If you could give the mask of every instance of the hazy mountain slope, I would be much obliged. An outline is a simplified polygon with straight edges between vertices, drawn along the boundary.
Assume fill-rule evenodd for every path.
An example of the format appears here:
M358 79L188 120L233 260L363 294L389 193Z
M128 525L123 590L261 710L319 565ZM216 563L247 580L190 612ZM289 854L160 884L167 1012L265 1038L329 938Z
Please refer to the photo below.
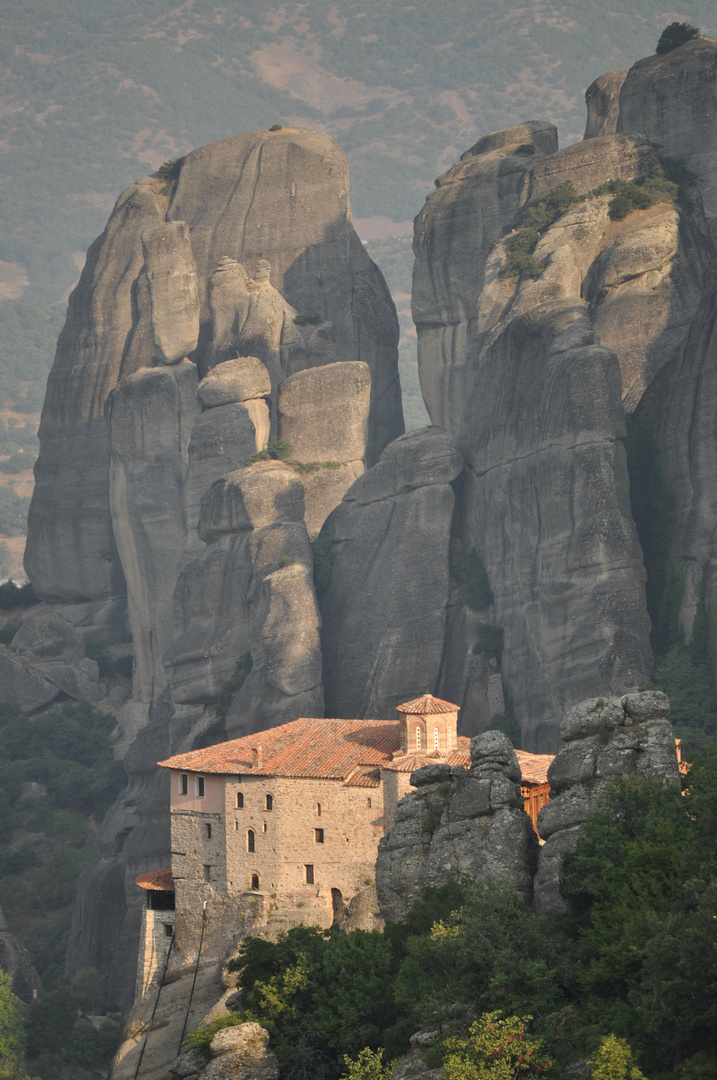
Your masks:
M179 7L168 0L130 0L119 7L108 0L10 0L5 4L0 59L0 259L27 268L34 292L55 301L77 276L71 253L82 253L102 226L119 190L139 175L202 143L291 118L333 133L350 156L354 213L408 219L419 210L427 185L477 135L522 120L541 101L541 114L559 125L563 142L578 139L583 129L582 91L602 70L627 66L636 56L651 52L662 27L673 15L655 11L649 0L597 5L578 0L554 6L535 0L527 7L510 0L500 6L465 0L369 3L352 0L312 0L311 4L191 0ZM688 14L711 36L717 28L713 6L698 0Z

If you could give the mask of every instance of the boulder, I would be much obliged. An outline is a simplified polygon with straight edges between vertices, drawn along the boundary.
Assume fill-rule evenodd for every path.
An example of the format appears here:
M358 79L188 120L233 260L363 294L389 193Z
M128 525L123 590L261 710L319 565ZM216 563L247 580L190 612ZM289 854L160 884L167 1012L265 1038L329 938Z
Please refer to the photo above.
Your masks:
M248 459L267 445L270 425L269 412L264 400L258 399L247 403L230 403L208 409L198 417L192 431L188 452L188 465L184 496L187 506L196 517L188 524L197 526L201 499L217 479L244 466Z
M198 388L198 396L203 406L207 409L234 403L266 398L271 393L271 383L268 371L257 357L248 356L230 359L212 368L200 382Z
M551 799L540 811L537 821L538 832L545 842L541 849L534 886L534 907L538 912L551 916L565 914L569 907L559 891L563 856L573 848L588 817L599 808L606 788L619 776L644 777L678 785L680 781L673 728L669 722L669 700L661 693L652 691L630 692L621 698L593 699L581 702L568 712L561 727L568 744L556 756L548 770L548 779L551 785Z
M248 1022L232 1027L222 1029L214 1035L210 1047L212 1059L201 1074L204 1080L279 1080L279 1066L276 1057L268 1048L268 1032L258 1024L253 1022Z
M0 699L4 704L17 706L22 712L31 712L48 704L58 696L60 689L56 684L43 677L37 669L13 653L5 645L0 645Z
M681 159L696 175L705 210L714 232L717 222L717 133L714 122L714 111L717 98L717 43L704 39L695 39L672 51L640 60L628 70L620 94L618 132L639 134L660 145L662 155Z
M299 372L286 380L280 387L278 405L281 438L291 445L290 457L292 461L307 463L329 461L352 462L365 460L370 398L371 373L367 364L358 361L332 364Z
M22 656L31 663L44 663L60 661L68 663L76 663L85 656L85 642L83 634L56 611L47 605L31 609L23 618L21 625L13 639L13 651Z
M556 126L548 122L542 121L529 121L519 125L483 136L477 143L462 155L461 161L470 156L475 156L485 154L508 147L512 149L519 145L526 144L531 144L544 154L552 154L558 150L558 132Z
M609 179L633 180L639 176L647 174L657 163L655 152L644 134L636 132L629 135L623 133L603 136L572 144L556 154L536 160L531 169L528 202L532 203L545 199L558 184L568 182L572 183L578 194L587 194Z
M423 429L402 437L388 447L379 462L352 485L323 528L333 543L334 562L330 582L321 599L325 694L328 715L347 717L380 716L415 694L416 686L436 687L442 653L448 597L448 548L454 500L451 482L461 472L462 460L452 439L436 429Z
M619 114L620 94L628 69L623 69L606 73L595 80L586 90L585 97L588 115L584 135L585 140L616 133Z
M278 399L278 419L280 436L291 448L288 454L291 461L300 464L299 472L305 490L306 522L311 540L317 536L329 514L339 503L350 486L365 471L370 395L370 369L362 361L330 364L300 372L288 378L281 386Z
M192 252L188 226L184 221L173 221L143 232L142 241L151 310L151 317L156 357L161 363L172 364L188 356L197 346L199 330L199 302L197 272Z
M398 803L392 828L380 842L376 868L376 887L381 917L402 921L425 887L442 885L449 878L496 882L511 885L529 902L537 854L537 840L529 818L524 812L519 780L514 782L506 774L515 775L517 760L510 741L499 732L490 731L472 740L473 768L467 773L436 764L417 770L410 779L419 786Z

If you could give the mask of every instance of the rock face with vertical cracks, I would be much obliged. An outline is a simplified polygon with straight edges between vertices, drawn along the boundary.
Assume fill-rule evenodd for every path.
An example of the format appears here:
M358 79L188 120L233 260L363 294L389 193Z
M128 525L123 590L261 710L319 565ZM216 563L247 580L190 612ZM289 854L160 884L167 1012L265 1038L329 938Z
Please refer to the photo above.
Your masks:
M187 157L169 204L163 180L147 176L121 195L102 236L92 245L78 286L73 293L49 382L40 433L41 444L29 525L26 571L44 599L97 600L124 594L123 575L114 540L109 497L109 449L103 413L106 397L119 380L157 362L173 362L187 355L203 363L200 376L218 360L237 356L231 334L221 340L228 351L212 356L214 334L210 279L224 257L244 265L258 293L276 287L291 311L320 318L319 325L296 326L290 318L284 330L295 346L290 366L276 378L315 364L356 359L368 363L372 376L369 459L375 460L385 445L403 431L397 363L398 321L385 281L353 230L348 193L348 167L342 151L327 135L287 128L239 136L195 151ZM261 260L271 262L271 285L253 277Z
M371 381L369 367L361 362L330 364L296 373L282 384L278 400L278 416L280 437L290 446L289 459L298 466L305 493L305 519L310 538L317 536L330 512L337 506L352 483L365 472Z
M692 212L669 199L613 221L610 193L594 193L611 180L634 181L649 175L658 165L657 155L638 125L627 131L616 113L618 99L624 104L634 70L610 75L592 89L593 109L587 140L558 152L536 140L531 154L513 143L512 130L487 137L440 180L416 221L413 309L419 337L419 373L431 419L456 434L468 468L458 490L457 522L463 554L473 551L485 568L494 599L487 615L502 635L501 677L521 727L526 748L545 751L557 746L559 719L572 702L591 693L620 693L649 678L652 664L641 552L631 517L624 449L624 416L663 388L679 364L695 367L683 350L700 306L713 249L696 193ZM450 643L442 665L441 692L464 706L463 723L475 731L472 702L484 718L491 674L455 659L471 653L471 623L453 604ZM578 200L566 204L531 246L535 275L504 272L513 240L531 210L569 183ZM684 378L674 394L683 394L686 417L690 394Z
M665 694L649 691L626 694L620 698L614 697L591 699L580 702L565 715L559 732L566 746L556 755L548 771L548 779L551 785L551 801L544 806L538 817L538 829L545 842L540 850L538 867L534 883L534 907L541 913L552 916L565 914L567 905L560 892L560 876L563 858L574 846L589 815L597 809L608 785L620 776L639 776L679 785L679 775L673 728L669 721L670 706Z
M329 137L305 130L286 128L274 133L262 132L239 136L198 149L186 157L167 218L187 221L199 274L201 305L200 352L206 368L215 362L210 313L213 300L208 280L224 257L240 262L254 281L259 260L270 263L270 283L299 315L318 316L329 325L335 342L333 360L363 360L371 370L371 414L369 430L369 465L377 459L385 445L403 431L403 423L397 367L398 325L386 284L353 230L348 195L348 167L341 149ZM293 324L285 329L304 333ZM307 324L307 339L315 328Z
M557 746L557 725L566 708L593 685L621 690L645 680L650 669L649 624L644 603L644 572L636 533L630 516L618 359L610 349L582 343L591 330L582 304L566 299L541 305L514 319L481 358L480 375L468 404L464 440L468 476L465 489L472 537L486 564L494 596L496 622L504 628L502 672L512 694L527 748L545 750Z
M448 596L448 547L454 502L451 483L461 471L462 459L452 438L436 429L423 429L403 436L388 447L377 464L353 484L324 527L333 544L334 559L330 582L321 603L327 715L349 717L384 716L418 688L436 685L443 646Z
M620 107L617 131L627 133L639 133L661 146L661 152L670 157L682 159L697 176L706 215L710 223L713 237L717 240L717 127L714 120L717 107L717 45L714 41L695 39L666 54L650 56L637 62L629 69L620 93Z
M441 887L448 878L497 882L512 885L530 903L538 845L531 821L524 811L520 787L520 768L510 740L498 731L487 731L471 740L471 768L431 766L413 772L411 782L417 789L403 798L396 809L393 827L380 842L376 868L376 886L381 916L396 921L402 921L427 886Z
M25 567L38 595L50 599L99 599L124 593L124 581L113 535L109 504L109 449L104 418L104 402L123 371L124 351L135 317L136 284L144 265L141 238L143 231L159 226L165 217L150 181L133 185L120 196L102 236L91 245L79 283L70 298L67 320L59 339L55 361L49 377L39 434L41 447L35 470L35 487L29 517ZM146 363L150 363L155 344L151 340Z
M165 660L175 701L194 704L215 701L239 659L248 652L252 658L252 671L228 712L226 725L233 737L305 715L323 715L318 620L312 580L312 556L304 520L304 495L300 480L292 470L278 462L261 462L216 481L202 501L199 535L206 545L200 555L186 566L177 585L174 614L175 638Z

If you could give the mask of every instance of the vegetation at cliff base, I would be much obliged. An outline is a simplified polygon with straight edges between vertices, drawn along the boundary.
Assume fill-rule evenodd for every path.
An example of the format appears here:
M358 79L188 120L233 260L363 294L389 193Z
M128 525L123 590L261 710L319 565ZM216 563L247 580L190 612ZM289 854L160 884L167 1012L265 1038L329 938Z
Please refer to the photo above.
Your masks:
M111 1018L96 1028L79 1014L106 1012L99 972L82 972L68 981L65 972L65 952L79 875L89 861L98 824L124 784L124 770L114 756L109 737L115 718L103 715L87 703L67 703L30 717L15 707L0 704L0 819L4 823L0 844L0 902L10 926L25 945L39 977L39 997L29 1008L22 1006L27 1044L27 1071L43 1080L89 1080L89 1071L105 1063L117 1044L120 1026Z
M601 807L588 821L573 854L566 859L563 888L572 905L572 915L551 921L533 912L513 889L494 884L447 883L427 890L402 924L388 923L383 932L295 927L272 942L248 937L229 969L238 972L244 1005L229 1022L257 1021L267 1028L285 1080L311 1076L321 1080L387 1080L415 1031L436 1031L424 1062L429 1068L444 1067L447 1080L483 1080L519 1076L564 1078L568 1063L589 1058L592 1080L695 1080L717 1071L717 938L717 747L698 755L683 792L659 780L623 779L608 790ZM211 1030L202 1027L190 1038L193 1045L209 1046Z

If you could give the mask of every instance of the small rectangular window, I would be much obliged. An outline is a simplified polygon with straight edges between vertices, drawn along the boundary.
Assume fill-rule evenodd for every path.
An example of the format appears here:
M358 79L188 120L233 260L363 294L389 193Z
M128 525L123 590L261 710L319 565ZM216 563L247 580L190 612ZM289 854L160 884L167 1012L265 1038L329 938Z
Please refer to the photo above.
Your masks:
M305 864L305 883L310 884L314 884L314 868L313 864Z
M179 779L179 791L180 795L187 795L188 791L188 778L187 774L180 774Z
M198 797L204 797L205 793L205 781L204 777L200 776L196 778L196 793Z
M314 828L315 838L315 843L320 844L324 844L324 830L321 828Z
M210 872L211 869L209 865L203 865L203 879L205 883L209 883L211 879Z
M173 926L170 924L164 924L165 936L169 938L173 937Z
M212 825L208 822L205 827L206 831L206 838L211 840L212 836Z

